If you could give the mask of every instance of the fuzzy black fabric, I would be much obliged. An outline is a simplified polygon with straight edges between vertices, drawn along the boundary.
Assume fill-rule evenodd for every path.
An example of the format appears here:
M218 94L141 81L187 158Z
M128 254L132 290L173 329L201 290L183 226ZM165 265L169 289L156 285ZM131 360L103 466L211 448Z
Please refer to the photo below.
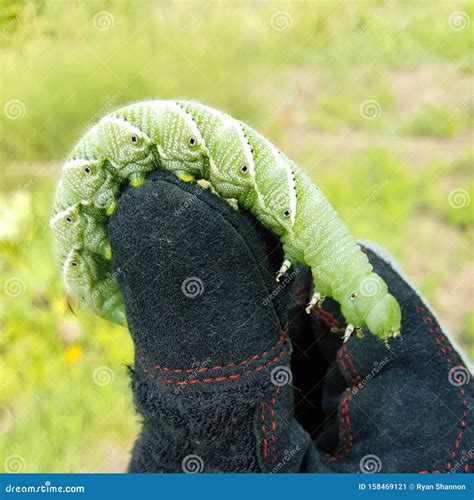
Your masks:
M140 188L126 187L109 224L114 269L125 296L128 323L135 347L132 387L136 406L143 419L142 431L136 442L128 471L134 472L361 472L372 466L384 472L448 471L465 472L469 470L472 437L468 410L473 400L472 385L450 383L453 371L469 373L426 306L388 263L367 249L368 256L402 306L404 339L392 341L391 350L367 332L363 339L353 338L343 347L340 338L345 328L337 304L330 300L308 317L303 309L310 296L311 278L308 268L299 265L279 284L273 279L283 257L279 241L246 212L237 210L199 186L184 183L164 172L154 172Z

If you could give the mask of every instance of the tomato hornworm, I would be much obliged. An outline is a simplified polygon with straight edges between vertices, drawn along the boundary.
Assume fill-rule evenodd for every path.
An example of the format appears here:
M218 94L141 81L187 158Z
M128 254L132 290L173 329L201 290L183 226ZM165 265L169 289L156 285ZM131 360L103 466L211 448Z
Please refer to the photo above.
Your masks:
M372 271L371 265L329 202L303 171L268 140L249 126L216 109L191 101L156 100L135 103L107 115L86 133L73 149L65 164L55 197L51 224L62 263L65 282L70 295L92 311L120 323L125 321L123 299L110 267L110 248L106 236L107 215L113 214L121 184L126 178L134 186L140 186L149 170L162 168L173 173L185 182L206 180L217 194L226 199L235 199L281 239L285 258L276 277L277 282L293 263L304 263L311 267L314 280L314 291L306 312L321 305L325 297L332 297L339 303L347 324L345 340L355 331L365 326L379 338L386 339L400 335L401 312L397 301L388 291L383 279Z

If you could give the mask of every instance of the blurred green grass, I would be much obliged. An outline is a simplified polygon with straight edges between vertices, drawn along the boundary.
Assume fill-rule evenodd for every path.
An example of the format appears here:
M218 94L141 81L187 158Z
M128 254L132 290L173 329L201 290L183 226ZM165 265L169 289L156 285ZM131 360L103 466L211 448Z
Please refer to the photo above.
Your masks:
M62 159L87 126L114 107L143 98L188 97L206 102L252 124L298 162L324 191L357 237L374 240L390 250L425 294L466 351L474 358L472 297L473 183L472 119L474 115L472 33L458 24L474 18L473 2L414 3L410 2L158 2L0 1L2 129L0 149L2 163L0 253L2 289L0 391L0 463L11 468L18 454L20 467L27 472L107 471L124 470L138 424L132 405L125 364L132 362L132 346L127 331L80 312L76 318L68 311L49 236L47 212Z

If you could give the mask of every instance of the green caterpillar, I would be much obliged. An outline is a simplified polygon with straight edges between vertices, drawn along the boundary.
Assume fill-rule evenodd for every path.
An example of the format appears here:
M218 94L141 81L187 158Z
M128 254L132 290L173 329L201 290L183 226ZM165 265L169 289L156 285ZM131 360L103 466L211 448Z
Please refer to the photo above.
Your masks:
M59 255L62 259L64 276L68 292L91 310L116 322L125 322L123 301L115 278L110 276L110 247L106 238L106 215L113 213L119 193L120 184L127 178L133 186L139 186L144 180L146 172L162 167L187 182L203 179L223 198L235 199L282 240L285 259L276 277L277 281L297 262L311 266L314 282L314 293L307 308L308 313L328 296L338 301L348 325L344 336L346 341L354 330L365 326L378 337L385 339L400 335L401 314L399 305L380 276L372 272L372 266L328 201L300 168L264 137L247 125L219 111L195 102L155 100L136 103L113 112L88 131L74 148L63 169L63 175L56 192L51 223ZM107 286L100 286L105 279Z

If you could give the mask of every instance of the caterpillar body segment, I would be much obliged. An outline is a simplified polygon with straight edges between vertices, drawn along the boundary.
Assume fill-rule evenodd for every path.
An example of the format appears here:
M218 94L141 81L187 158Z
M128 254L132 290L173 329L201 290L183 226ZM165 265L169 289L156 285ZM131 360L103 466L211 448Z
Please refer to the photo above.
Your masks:
M124 107L105 117L78 142L64 168L54 204L52 225L60 255L66 255L64 274L69 293L80 298L86 307L109 318L123 318L123 301L114 277L108 277L108 287L100 288L105 275L110 275L110 266L104 258L108 256L110 249L104 241L106 221L103 208L113 206L117 199L121 183L126 179L139 186L148 171L158 168L166 169L186 181L201 180L208 182L214 191L226 199L234 199L282 239L285 259L277 276L278 281L293 263L303 262L311 267L314 280L314 293L307 310L320 305L326 296L332 297L340 303L342 312L348 323L346 337L365 326L378 337L385 339L399 334L401 317L399 305L381 278L374 273L371 265L327 199L296 164L291 161L268 140L249 126L219 111L191 101L144 101ZM75 216L78 225L72 225L66 216ZM95 300L81 298L95 293ZM96 199L107 199L106 203L97 204ZM81 273L87 274L81 282Z
M148 135L127 121L118 117L112 116L107 116L101 120L98 126L98 141L101 157L109 163L120 177L125 178L130 178L133 185L140 185L144 178L144 173L155 169L153 152L154 146Z
M57 251L61 257L66 257L71 249L79 250L83 248L91 252L99 254L109 260L111 259L111 250L106 230L107 226L107 218L104 212L92 206L76 204L56 213L50 220L50 225L52 229Z
M110 263L99 256L86 250L79 250L73 249L68 254L63 264L63 277L68 295L81 303L86 308L92 312L122 326L126 326L126 320L123 296L115 277L112 272Z
M161 167L178 175L187 174L200 178L206 162L208 154L199 130L192 116L178 103L174 101L147 101L128 106L114 113L113 116L120 118L134 125L146 135L158 156Z
M218 138L213 143L209 150L209 180L218 193L225 198L235 198L243 206L248 209L254 206L257 202L258 193L255 189L256 182L255 177L255 168L250 150L247 144L242 144L242 140L243 132L237 122L229 121L229 123L223 125L216 134Z
M106 208L118 197L119 187L116 178L97 161L83 160L70 160L65 163L62 172L62 177L58 185L55 195L53 205L53 211L57 211L79 203L86 205L93 205L100 208Z

